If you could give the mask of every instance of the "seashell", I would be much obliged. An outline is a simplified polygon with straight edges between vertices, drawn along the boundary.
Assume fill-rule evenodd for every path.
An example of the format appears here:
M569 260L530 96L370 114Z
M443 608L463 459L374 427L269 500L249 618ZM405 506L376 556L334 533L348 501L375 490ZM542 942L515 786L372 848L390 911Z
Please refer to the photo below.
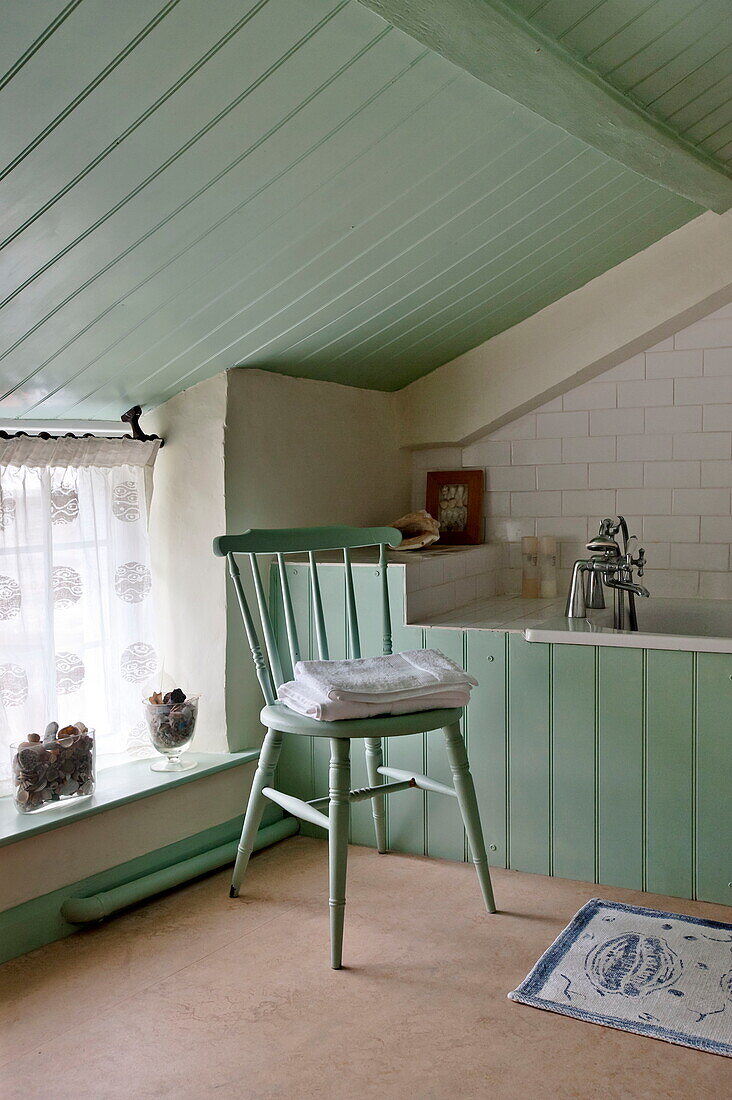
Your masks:
M154 705L163 705L163 696L161 692L153 692L148 701Z
M58 731L57 736L57 740L61 741L61 740L66 738L75 736L79 732L76 727L71 725L65 727Z
M88 728L82 721L78 721L73 724L73 728L75 728L80 734L84 734L88 733Z
M656 991L674 983L681 973L681 965L677 956L664 939L635 932L629 932L597 945L588 955L585 964L586 975L599 992L634 997Z
M41 761L42 747L34 743L18 749L17 758L19 767L25 772L30 772L38 769Z
M51 740L55 739L57 733L59 728L58 723L54 721L48 722L48 724L44 732L44 742L47 740Z
M404 515L389 525L400 531L404 538L398 549L403 550L414 550L426 547L439 540L439 523L427 512L423 510Z
M33 733L28 736L28 742L33 744L38 743L42 740L39 734Z

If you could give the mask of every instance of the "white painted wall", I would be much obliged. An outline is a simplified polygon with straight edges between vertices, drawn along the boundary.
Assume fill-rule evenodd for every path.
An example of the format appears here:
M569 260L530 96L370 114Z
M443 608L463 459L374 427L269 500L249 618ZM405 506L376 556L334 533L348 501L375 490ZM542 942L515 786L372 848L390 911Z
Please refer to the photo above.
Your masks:
M291 378L257 370L236 369L199 384L169 401L146 417L146 428L166 438L155 468L155 487L151 512L151 543L160 647L169 670L188 689L203 693L195 746L202 751L241 750L259 745L262 731L257 717L262 702L224 562L213 557L211 543L215 535L258 527L280 527L344 522L364 525L388 523L409 508L410 455L399 447L395 395L328 383Z
M732 211L723 216L707 213L510 329L411 384L398 393L403 444L414 447L468 443L650 347L712 311L732 301Z
M210 752L227 751L225 696L226 654L226 577L221 561L212 556L212 539L226 530L224 490L224 426L227 396L227 375L223 373L180 393L145 417L145 428L166 440L155 463L150 532L159 653L164 657L166 670L188 693L202 693L195 743L196 750Z
M389 524L409 507L410 458L398 445L399 428L394 394L278 375L258 370L234 369L228 373L228 398L225 445L226 469L226 523L229 534L255 527L281 527L344 523L358 525ZM229 600L227 707L231 750L258 744L263 732L257 718L262 702L244 637L243 625L233 599Z
M586 540L596 533L600 518L623 513L646 547L649 564L646 582L653 595L732 599L731 545L732 532L732 306L724 307L661 343L510 423L467 447L417 451L414 457L414 506L421 505L426 468L486 467L485 532L487 541L502 544L505 554L498 587L504 592L519 592L521 575L520 536L553 534L560 539L561 584L567 585L572 561L585 554Z
M138 857L236 817L242 812L254 765L248 764L221 772L69 824L7 846L2 849L2 874L0 878L0 912Z
M227 518L230 532L252 526L292 526L338 523L377 524L397 518L408 502L409 456L398 448L399 424L393 394L245 369L228 371L228 398L226 436L226 472Z

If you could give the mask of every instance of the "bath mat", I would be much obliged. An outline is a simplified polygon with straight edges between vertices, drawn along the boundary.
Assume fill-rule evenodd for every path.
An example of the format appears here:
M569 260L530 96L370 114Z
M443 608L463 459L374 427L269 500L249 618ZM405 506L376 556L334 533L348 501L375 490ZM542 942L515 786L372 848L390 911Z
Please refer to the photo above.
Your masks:
M608 901L593 899L583 906L517 989L507 995L512 1000L586 1021L732 1057L732 925Z

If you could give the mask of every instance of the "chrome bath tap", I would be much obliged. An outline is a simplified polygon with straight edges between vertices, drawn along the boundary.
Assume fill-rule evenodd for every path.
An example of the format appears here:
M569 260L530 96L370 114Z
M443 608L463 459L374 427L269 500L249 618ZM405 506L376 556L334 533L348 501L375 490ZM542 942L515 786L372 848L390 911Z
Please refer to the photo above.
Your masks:
M638 630L635 596L650 597L648 589L633 580L633 569L637 570L637 576L642 578L646 561L644 548L639 548L638 556L634 559L629 549L629 543L637 537L629 535L626 520L622 515L615 520L608 518L601 522L598 535L587 543L587 549L593 556L589 559L577 560L574 564L565 613L568 618L585 618L589 609L601 609L605 607L603 584L613 591L613 625L614 629ZM615 537L620 531L623 541L622 551Z

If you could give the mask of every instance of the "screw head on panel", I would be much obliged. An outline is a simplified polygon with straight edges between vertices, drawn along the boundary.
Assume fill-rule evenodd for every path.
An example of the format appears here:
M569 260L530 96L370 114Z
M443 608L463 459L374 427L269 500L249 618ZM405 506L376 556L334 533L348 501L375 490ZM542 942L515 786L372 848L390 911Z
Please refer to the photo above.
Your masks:
M491 844L489 847L490 850L495 852L497 850L497 846L495 844Z

